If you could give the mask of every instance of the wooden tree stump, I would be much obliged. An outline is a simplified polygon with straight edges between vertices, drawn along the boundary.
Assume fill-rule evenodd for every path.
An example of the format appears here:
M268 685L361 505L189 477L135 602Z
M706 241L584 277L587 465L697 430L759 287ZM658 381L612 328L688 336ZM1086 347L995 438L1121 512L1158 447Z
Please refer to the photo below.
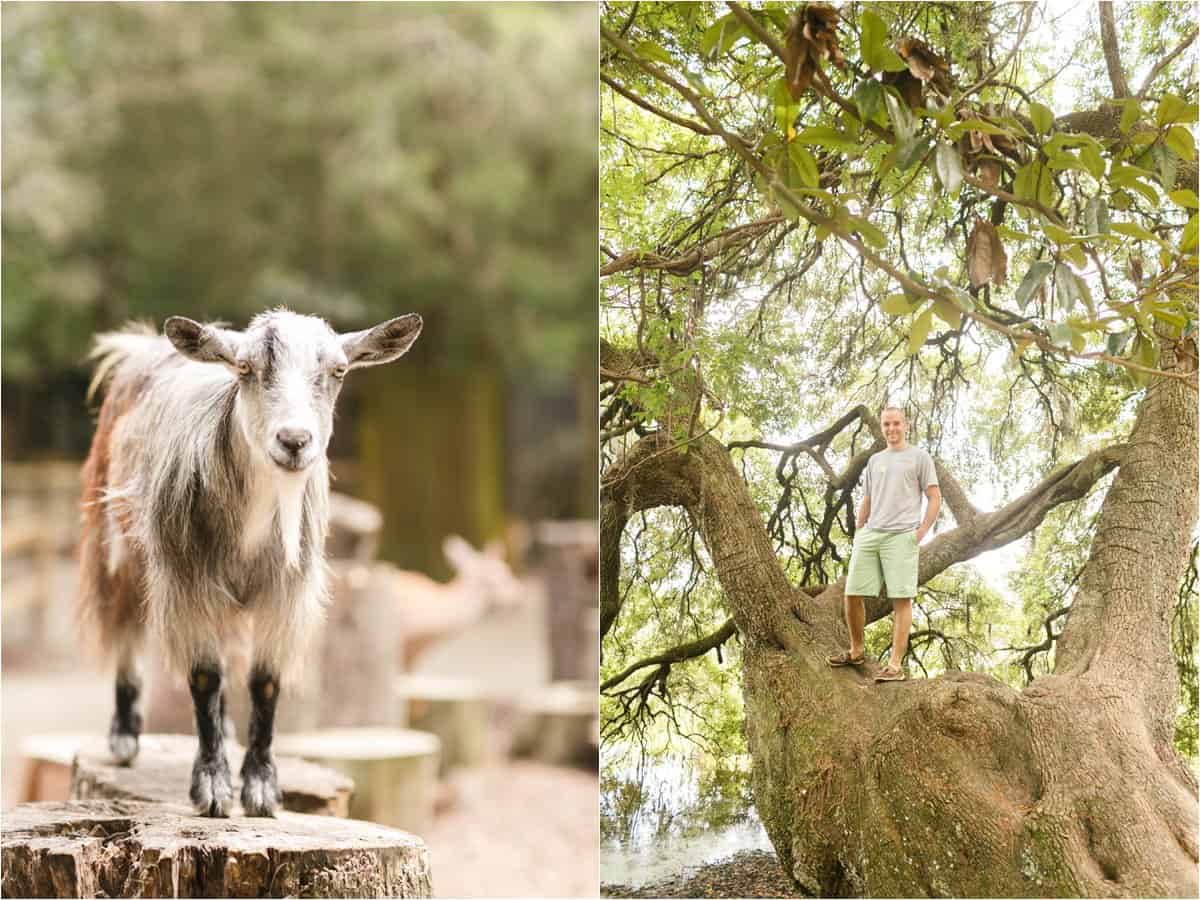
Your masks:
M486 759L488 745L488 730L493 703L481 682L471 679L416 675L406 675L393 680L396 693L407 704L408 722L414 729L436 735L441 743L440 772L444 773L453 767L479 765Z
M368 823L284 812L277 819L205 818L192 815L187 807L114 800L95 800L86 802L21 804L4 814L0 843L3 868L0 892L4 897L431 897L432 889L427 849L420 839L400 831Z
M355 790L350 802L349 816L389 825L419 834L427 832L433 815L440 743L435 735L406 729L364 727L331 729L276 735L275 751L301 757L334 769L353 779Z
M518 711L521 717L513 747L514 754L531 756L545 762L559 764L595 762L594 724L598 717L598 695L595 684L589 681L560 681L543 686L522 696L518 702Z
M143 735L138 756L131 767L114 764L101 739L95 739L75 755L70 786L70 800L113 799L186 804L190 783L190 772L197 745L196 738L179 735ZM354 785L350 779L337 772L300 759L276 754L276 763L283 808L293 812L342 817L347 817ZM234 779L234 797L240 796L240 770L245 748L227 744L226 752Z
M599 566L598 559L599 524L594 520L540 522L535 529L538 553L544 564L547 601L546 612L547 641L550 652L550 676L553 681L598 678L598 649L597 632L585 624L588 616L595 616L598 623Z

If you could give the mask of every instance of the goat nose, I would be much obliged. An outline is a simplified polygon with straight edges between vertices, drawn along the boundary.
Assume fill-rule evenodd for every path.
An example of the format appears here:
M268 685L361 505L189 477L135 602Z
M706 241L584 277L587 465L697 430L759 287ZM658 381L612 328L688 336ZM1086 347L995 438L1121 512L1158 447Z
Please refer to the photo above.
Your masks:
M285 428L278 431L276 437L277 441L291 453L293 454L297 453L311 441L311 432L305 429L291 428Z

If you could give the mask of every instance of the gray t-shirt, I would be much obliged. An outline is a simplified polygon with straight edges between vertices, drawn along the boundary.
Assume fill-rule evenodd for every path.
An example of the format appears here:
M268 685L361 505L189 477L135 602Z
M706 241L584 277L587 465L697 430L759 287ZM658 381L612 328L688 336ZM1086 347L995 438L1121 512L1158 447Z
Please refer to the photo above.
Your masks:
M886 449L875 454L869 459L864 476L864 488L870 500L870 510L866 527L887 532L900 532L918 529L921 522L923 497L928 486L939 484L932 457L925 451L911 445L901 450Z

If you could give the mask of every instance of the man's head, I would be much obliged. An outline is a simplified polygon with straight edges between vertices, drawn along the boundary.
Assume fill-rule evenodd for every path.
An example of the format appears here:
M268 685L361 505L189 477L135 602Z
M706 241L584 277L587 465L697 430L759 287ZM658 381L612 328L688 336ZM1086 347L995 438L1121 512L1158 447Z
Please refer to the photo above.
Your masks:
M905 413L901 406L889 405L882 410L881 419L881 425L887 445L892 448L899 448L904 446L907 428L907 421Z

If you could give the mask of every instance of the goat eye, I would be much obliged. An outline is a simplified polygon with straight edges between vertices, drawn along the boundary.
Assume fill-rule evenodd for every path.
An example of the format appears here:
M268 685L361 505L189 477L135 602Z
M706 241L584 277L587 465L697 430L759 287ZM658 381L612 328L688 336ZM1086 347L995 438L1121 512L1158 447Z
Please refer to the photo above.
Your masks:
M336 378L340 379L344 378L348 370L346 366L337 366L332 370L331 374Z
M250 375L252 370L250 364L245 361L239 361L236 365L238 373L242 376L246 376Z

